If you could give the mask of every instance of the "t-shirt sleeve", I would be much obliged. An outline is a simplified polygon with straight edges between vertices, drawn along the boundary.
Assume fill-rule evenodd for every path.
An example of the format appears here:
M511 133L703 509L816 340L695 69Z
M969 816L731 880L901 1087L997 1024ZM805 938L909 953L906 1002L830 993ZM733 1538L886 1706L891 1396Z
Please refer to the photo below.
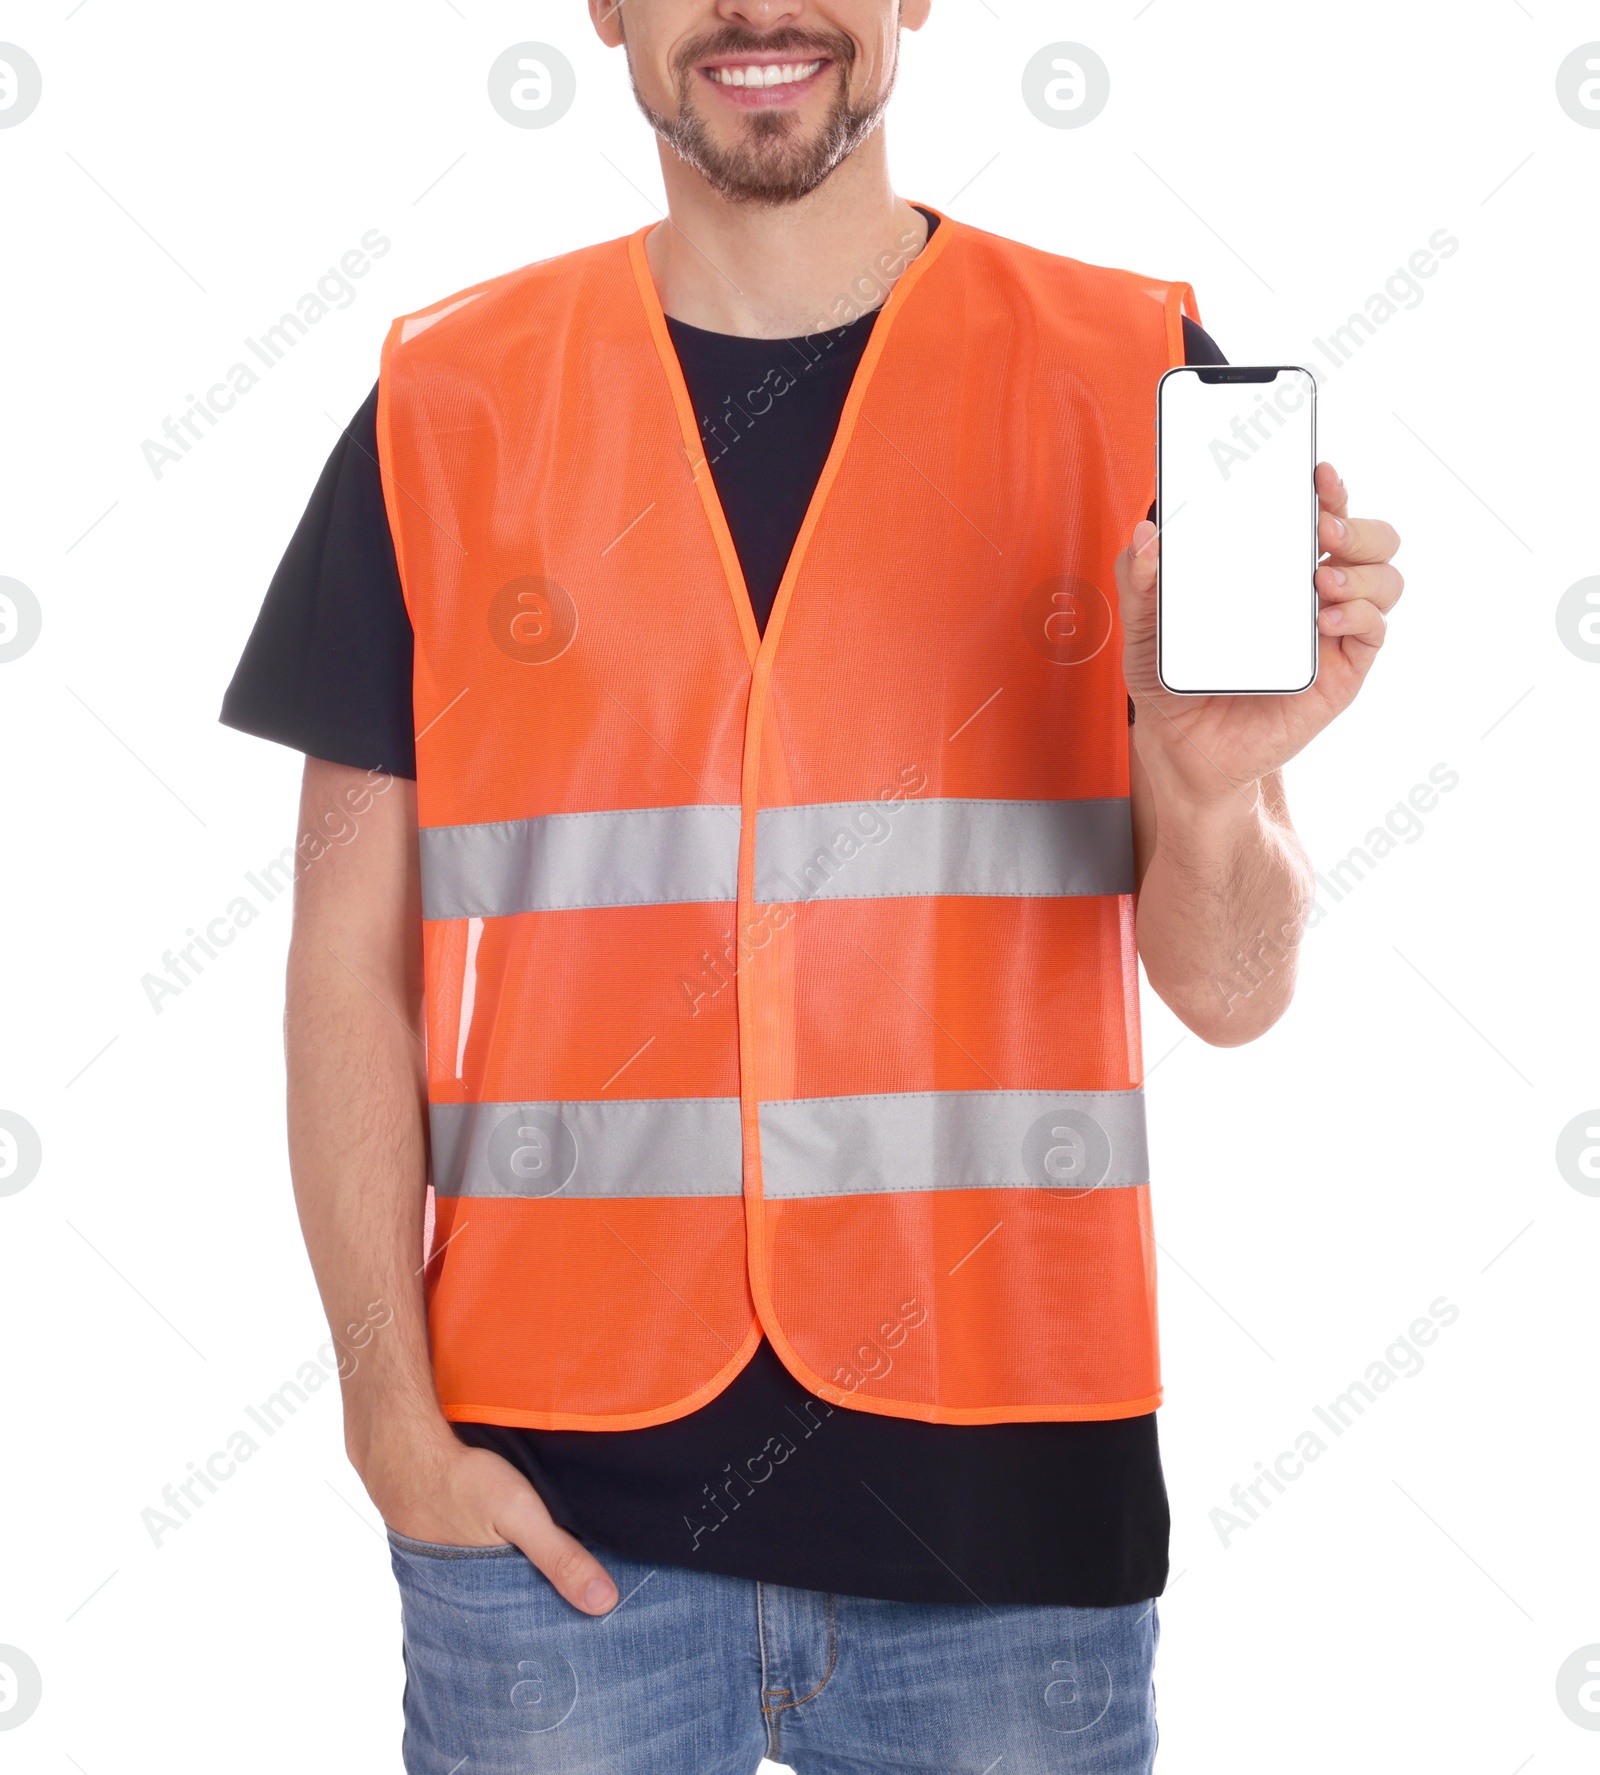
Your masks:
M1228 361L1209 334L1196 322L1185 315L1182 319L1186 365L1223 365Z
M380 482L376 434L376 386L335 445L274 577L223 702L220 720L229 726L329 761L408 778L416 776L412 696L413 634L405 604Z
M1227 360L1209 334L1197 323L1185 315L1182 319L1186 366L1226 364ZM1128 718L1131 726L1135 719L1134 699L1128 697ZM1156 507L1153 503L1147 515L1150 522L1156 522Z

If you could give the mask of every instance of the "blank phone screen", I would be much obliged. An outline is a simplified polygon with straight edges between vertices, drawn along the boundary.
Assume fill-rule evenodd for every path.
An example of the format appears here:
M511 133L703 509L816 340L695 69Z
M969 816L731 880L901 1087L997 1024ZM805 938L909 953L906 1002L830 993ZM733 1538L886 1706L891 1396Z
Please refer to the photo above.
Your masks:
M1161 379L1158 401L1158 519L1159 525L1158 670L1165 688L1187 694L1285 694L1309 688L1316 673L1316 602L1315 383L1309 371L1295 367L1255 369L1176 369Z

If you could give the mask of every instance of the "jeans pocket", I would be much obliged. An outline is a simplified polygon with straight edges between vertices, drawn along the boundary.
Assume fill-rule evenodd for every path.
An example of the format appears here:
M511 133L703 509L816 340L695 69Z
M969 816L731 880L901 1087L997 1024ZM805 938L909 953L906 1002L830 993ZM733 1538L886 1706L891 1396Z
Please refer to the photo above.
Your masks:
M385 1524L386 1534L391 1547L401 1552L419 1557L447 1560L503 1559L513 1557L525 1557L518 1546L512 1543L478 1546L448 1544L419 1540L402 1534Z

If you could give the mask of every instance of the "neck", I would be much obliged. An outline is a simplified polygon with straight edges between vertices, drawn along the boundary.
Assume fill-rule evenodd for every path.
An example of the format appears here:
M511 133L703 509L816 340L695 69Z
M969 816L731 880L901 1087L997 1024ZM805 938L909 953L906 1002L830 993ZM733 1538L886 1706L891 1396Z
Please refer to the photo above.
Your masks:
M927 220L892 191L881 129L875 130L819 188L801 201L775 208L728 202L662 143L660 147L669 218L646 237L646 254L665 314L709 331L764 338L796 337L838 326L881 304L898 275L926 244Z

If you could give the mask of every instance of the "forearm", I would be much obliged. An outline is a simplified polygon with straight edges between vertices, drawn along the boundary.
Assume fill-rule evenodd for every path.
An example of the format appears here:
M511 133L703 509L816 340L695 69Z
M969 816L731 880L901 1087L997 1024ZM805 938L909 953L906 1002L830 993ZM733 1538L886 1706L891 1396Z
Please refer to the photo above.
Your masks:
M331 1329L341 1346L347 1446L357 1469L364 1469L377 1441L384 1436L449 1435L435 1396L429 1357L422 1277L426 1169L425 1088L414 937L406 928L405 894L362 893L362 882L394 842L391 819L371 822L310 866L299 883L289 966L286 1021L290 1161L302 1229ZM308 771L302 829L327 818L320 805L330 787Z
M379 1423L439 1418L431 1376L421 1286L425 1176L421 1113L410 1046L412 1035L327 953L292 956L287 1019L290 1160L302 1229L331 1329L349 1355L342 1363L347 1444L358 1469ZM381 1325L361 1349L354 1349L358 1326Z
M1151 986L1189 1028L1214 1045L1237 1046L1260 1035L1281 1016L1292 998L1300 938L1313 900L1311 870L1288 817L1280 773L1215 795L1197 796L1157 759L1143 766L1155 825L1153 851L1138 892L1137 925L1139 950Z
M496 1454L461 1444L443 1415L432 1377L422 1275L426 1173L426 1074L422 1011L421 914L414 784L391 781L374 795L366 773L308 758L301 808L302 854L315 857L297 881L286 1020L291 1168L303 1231L330 1324L341 1345L347 1451L385 1521L402 1535L464 1548L515 1543L574 1607L598 1615L616 1604L617 1588L590 1551L555 1523L530 1482Z

